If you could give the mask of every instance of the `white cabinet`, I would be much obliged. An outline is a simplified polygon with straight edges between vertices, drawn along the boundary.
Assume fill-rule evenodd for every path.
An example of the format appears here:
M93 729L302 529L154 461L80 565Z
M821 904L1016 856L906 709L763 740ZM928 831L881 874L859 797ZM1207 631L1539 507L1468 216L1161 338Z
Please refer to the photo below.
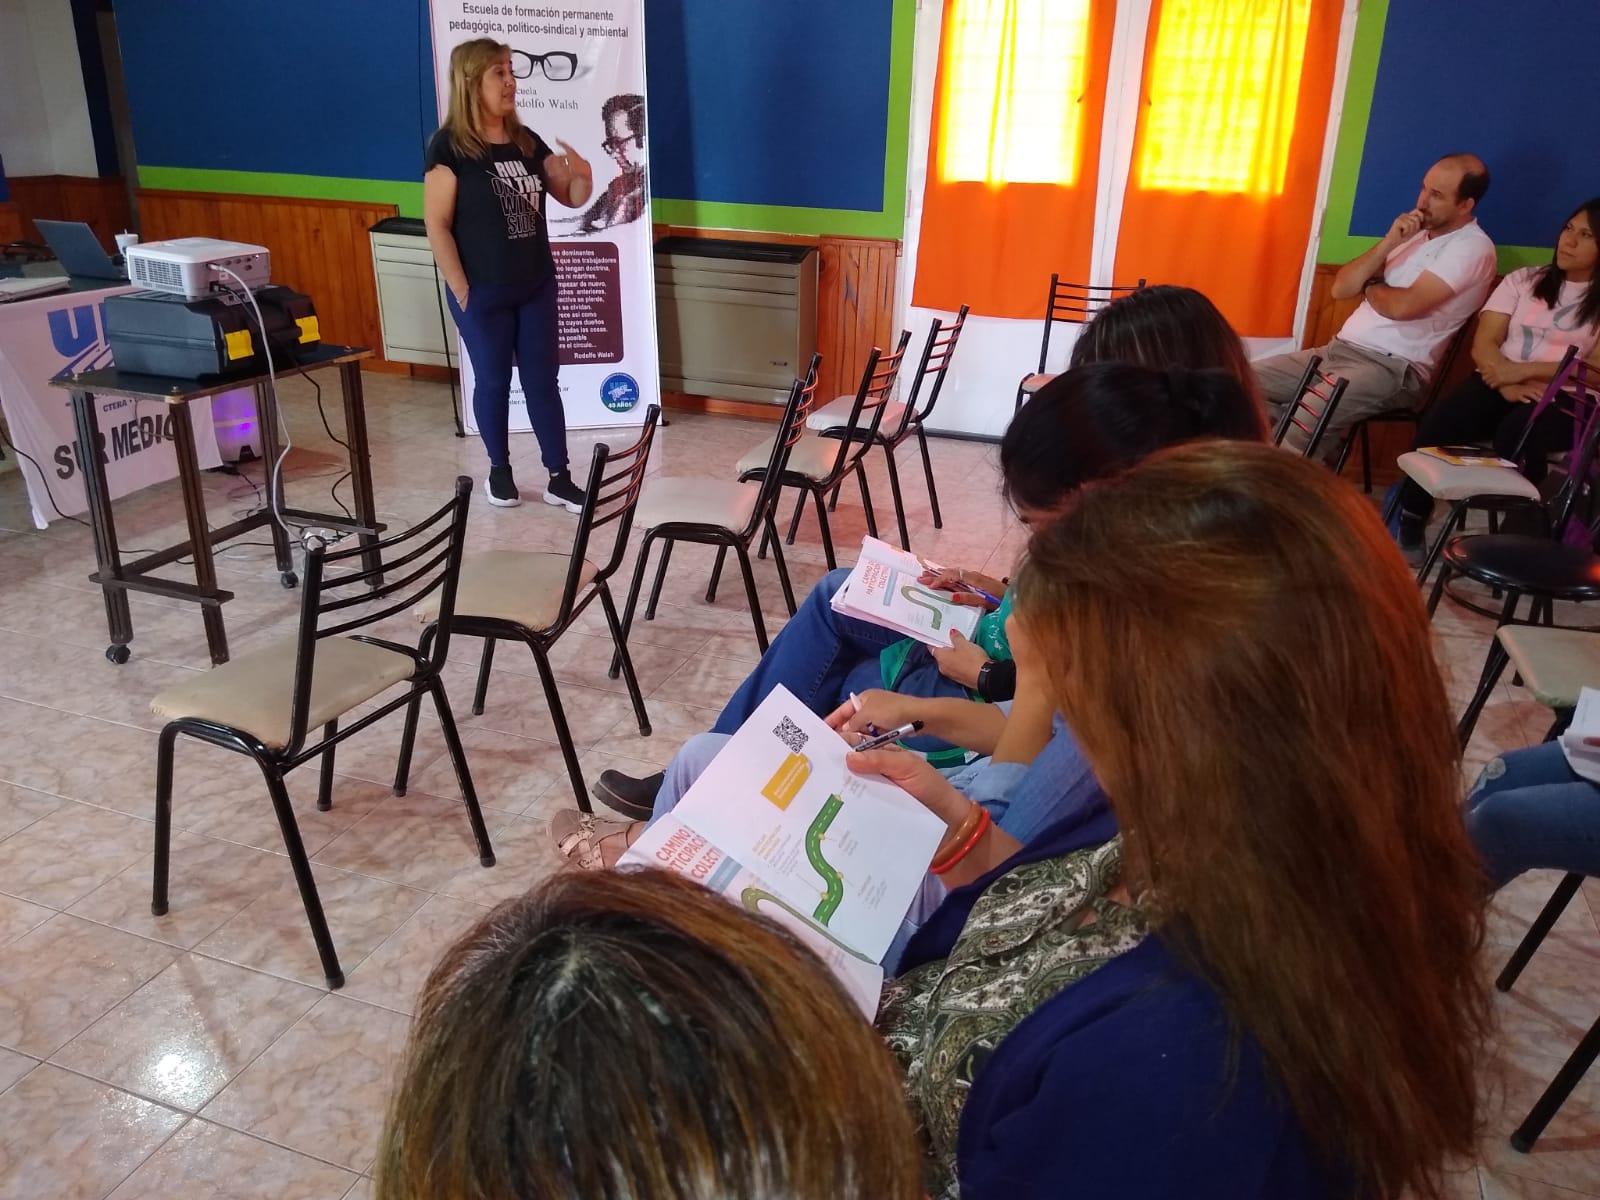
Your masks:
M447 310L443 277L437 273L420 219L395 217L378 223L369 230L375 269L385 358L391 361L446 366L456 366L457 354L453 324Z

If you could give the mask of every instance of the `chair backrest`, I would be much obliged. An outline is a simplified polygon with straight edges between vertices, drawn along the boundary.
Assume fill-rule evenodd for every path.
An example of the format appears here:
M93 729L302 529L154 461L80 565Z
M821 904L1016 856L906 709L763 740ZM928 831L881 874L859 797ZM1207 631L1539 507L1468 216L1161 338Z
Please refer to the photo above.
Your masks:
M830 436L838 436L839 447L832 467L820 487L831 488L850 471L871 448L878 432L887 403L893 391L911 334L908 328L902 331L894 351L886 354L875 346L868 356L847 423L830 432Z
M1595 481L1591 478L1600 448L1600 371L1576 358L1576 347L1569 347L1549 385L1531 413L1518 445L1516 455L1519 459L1534 423L1546 408L1554 407L1570 416L1573 433L1572 452L1567 464L1567 474L1550 505L1552 535L1565 541L1568 528L1577 517L1579 501L1590 495ZM1587 544L1593 537L1586 532L1580 540Z
M590 583L604 583L620 566L625 554L659 419L660 405L649 405L635 443L613 452L607 443L597 443L592 456L584 502L577 524L558 616L552 627L563 626L570 616L584 582L583 571L597 532L612 524L610 551L598 565Z
M317 642L324 638L348 635L398 613L410 612L437 591L437 630L427 658L419 657L416 647L372 636L360 639L415 658L421 670L437 671L446 661L464 544L468 507L473 489L472 479L457 477L452 499L428 517L404 531L367 546L357 545L331 552L314 537L306 550L302 582L303 593L297 639L288 754L298 753L306 737ZM347 572L339 570L348 563L356 568Z
M1346 378L1328 375L1320 371L1320 358L1313 356L1306 369L1294 402L1286 406L1274 431L1274 443L1281 446L1291 426L1298 428L1307 439L1302 452L1305 458L1313 458L1326 430L1348 386Z
M753 533L777 499L792 450L806 433L806 420L815 407L818 393L818 376L822 355L814 352L804 377L793 380L772 445L768 463L759 480L760 490L751 518L753 525L746 532Z
M1118 296L1139 290L1146 286L1146 280L1141 277L1135 285L1092 285L1061 282L1057 273L1051 273L1042 340L1037 371L1042 374L1047 370L1048 348L1053 324L1058 322L1080 324L1085 323Z
M1549 408L1561 402L1569 379L1580 364L1577 358L1577 346L1569 345L1545 389L1534 403L1527 420L1513 450L1512 458L1520 461L1527 442L1537 420ZM1567 403L1574 408L1580 403L1583 394L1581 390L1570 396ZM1575 425L1573 431L1575 449L1584 432ZM1573 411L1568 414L1577 417L1578 413Z
M964 303L959 309L955 320L947 326L937 319L931 325L911 390L906 399L897 428L884 436L895 446L905 437L914 421L919 423L929 415L935 406L969 310ZM918 408L919 397L926 385L928 391L925 400Z

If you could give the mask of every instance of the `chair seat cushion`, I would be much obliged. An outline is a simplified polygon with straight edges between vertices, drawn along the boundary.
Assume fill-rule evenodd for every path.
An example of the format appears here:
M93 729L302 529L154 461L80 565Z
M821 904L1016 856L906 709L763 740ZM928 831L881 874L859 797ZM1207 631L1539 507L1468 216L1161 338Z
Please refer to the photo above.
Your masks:
M787 468L787 472L818 481L828 478L834 469L841 447L841 441L809 432L802 435L791 450ZM742 477L755 473L763 473L771 460L773 438L769 437L751 449L737 462L736 473Z
M1491 465L1463 465L1449 463L1433 455L1417 451L1401 454L1396 461L1401 470L1436 499L1453 501L1479 496L1514 497L1537 501L1541 499L1539 489L1515 469Z
M1504 625L1497 631L1497 635L1524 687L1543 705L1553 708L1575 707L1582 687L1600 687L1600 634L1581 630L1521 625Z
M1034 373L1024 377L1019 386L1022 393L1029 395L1033 394L1057 377L1057 373Z
M159 694L151 703L152 713L165 719L197 718L238 729L275 750L288 746L297 644L290 638L229 661ZM327 637L317 640L307 728L313 730L413 676L416 664L406 655L344 637Z
M1589 600L1600 599L1600 559L1587 547L1569 545L1548 539L1515 534L1481 534L1452 538L1442 554L1451 569L1493 587L1508 588L1558 599Z
M806 422L807 429L819 432L836 429L842 429L848 424L855 401L855 394L841 396L811 413ZM885 406L879 426L880 432L887 434L897 431L903 418L905 405L898 401L888 401ZM864 409L860 420L863 425L869 424L872 416L871 409Z
M506 621L536 631L549 628L557 620L571 556L561 553L506 550L472 553L463 557L455 605L456 617ZM437 618L437 593L433 593L414 611L424 625ZM580 572L579 596L598 570L593 563L585 559Z
M639 500L636 520L646 529L672 524L685 524L719 526L736 532L748 525L760 492L760 484L693 478L661 478L647 483Z

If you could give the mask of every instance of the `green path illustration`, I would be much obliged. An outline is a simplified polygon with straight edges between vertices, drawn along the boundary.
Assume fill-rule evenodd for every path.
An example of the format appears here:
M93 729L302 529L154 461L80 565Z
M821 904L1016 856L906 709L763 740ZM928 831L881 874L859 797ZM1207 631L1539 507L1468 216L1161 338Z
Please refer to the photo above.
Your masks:
M941 629L943 617L940 598L925 590L912 584L906 584L901 587L901 594L908 602L927 609L931 614L931 623L934 630Z
M826 893L814 912L815 919L825 926L837 910L844 896L843 878L824 858L822 852L822 840L833 819L843 807L841 797L836 794L829 796L806 832L806 852L809 862L826 883Z
M863 962L871 964L872 960L841 941L825 928L819 927L780 897L762 888L751 886L744 889L740 896L741 903L747 910L759 914L761 901L767 901L807 924L839 949L850 956Z

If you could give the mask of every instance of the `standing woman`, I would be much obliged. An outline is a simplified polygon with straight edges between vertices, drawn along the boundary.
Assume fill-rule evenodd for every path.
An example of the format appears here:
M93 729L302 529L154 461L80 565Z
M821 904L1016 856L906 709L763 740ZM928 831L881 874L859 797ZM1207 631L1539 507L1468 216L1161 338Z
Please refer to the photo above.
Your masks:
M425 159L424 216L429 244L448 287L449 307L474 368L473 412L491 464L485 488L490 504L508 508L522 502L509 463L508 427L511 369L516 361L530 421L550 477L543 500L579 513L585 498L569 473L564 412L557 384L558 354L557 284L544 209L546 192L570 208L586 203L593 187L591 165L563 141L559 155L518 119L510 47L482 37L457 45L451 53L449 106L445 124L430 138Z

